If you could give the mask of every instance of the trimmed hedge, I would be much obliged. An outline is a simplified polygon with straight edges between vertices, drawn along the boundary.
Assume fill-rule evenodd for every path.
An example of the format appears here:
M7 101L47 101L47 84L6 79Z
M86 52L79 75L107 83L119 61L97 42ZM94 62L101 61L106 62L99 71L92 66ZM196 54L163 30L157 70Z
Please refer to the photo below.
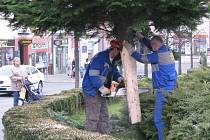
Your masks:
M3 117L3 123L5 127L6 140L15 140L13 139L22 140L60 140L64 139L73 140L112 140L117 139L107 135L101 135L97 133L92 133L77 129L72 126L68 126L65 122L53 120L52 118L59 120L55 115L54 112L66 113L70 115L81 109L83 100L79 90L73 90L69 91L64 91L60 94L46 97L40 101L29 105L10 109ZM189 70L187 75L183 75L179 77L178 88L175 93L167 97L167 103L164 112L164 117L166 124L166 140L186 140L190 139L195 140L210 139L210 115L209 117L210 109L210 69L204 68L203 69ZM128 129L130 127L137 130L136 132L143 134L147 140L157 140L157 134L154 125L153 116L155 100L155 94L145 94L140 97L141 101L142 121L141 123L132 127L128 121L127 107L123 112L124 116L122 120ZM142 82L140 82L140 87L149 87L150 79L146 79Z
M167 140L209 140L210 138L210 79L210 69L205 68L201 69L195 69L189 70L187 75L183 75L179 77L178 85L178 89L176 90L174 94L168 95L167 98L166 107L164 111L164 117L166 124L165 135ZM151 94L146 95L141 95L140 100L141 98L142 120L139 126L139 131L145 135L147 140L157 140L157 134L156 130L154 126L153 115L155 103L155 95Z
M61 94L50 96L45 97L41 100L28 105L22 106L15 108L11 109L4 114L2 121L5 128L5 139L8 140L15 140L13 139L20 140L113 140L118 139L111 136L106 135L102 135L98 133L92 133L85 131L81 130L68 126L61 122L53 120L48 112L55 111L64 111L70 114L79 109L82 102L82 98L81 94L79 90L72 90L70 91L63 91Z

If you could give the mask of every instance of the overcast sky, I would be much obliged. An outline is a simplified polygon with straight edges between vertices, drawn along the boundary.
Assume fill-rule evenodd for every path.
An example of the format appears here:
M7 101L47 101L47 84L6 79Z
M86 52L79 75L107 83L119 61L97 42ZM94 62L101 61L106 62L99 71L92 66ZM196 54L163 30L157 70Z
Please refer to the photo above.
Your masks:
M10 27L6 26L9 24L7 21L3 20L2 21L0 17L0 39L14 39L14 37L18 36L18 31L13 31ZM210 25L209 19L204 18L204 23L198 26L199 33L204 34L209 34L209 29L210 31L209 27L209 23Z
M0 18L0 39L14 39L14 37L16 37L18 32L16 31L14 31L6 25L8 25L8 22L4 20L1 20Z

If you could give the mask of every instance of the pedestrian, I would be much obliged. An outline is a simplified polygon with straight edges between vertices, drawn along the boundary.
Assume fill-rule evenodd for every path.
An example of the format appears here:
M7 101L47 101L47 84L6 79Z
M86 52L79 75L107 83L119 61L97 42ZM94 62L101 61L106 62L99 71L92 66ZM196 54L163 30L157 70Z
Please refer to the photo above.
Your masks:
M164 122L162 118L163 111L167 95L173 93L176 87L177 77L177 73L175 69L175 62L174 57L172 52L168 47L163 44L163 40L162 37L157 35L153 36L151 40L148 39L144 37L141 33L137 33L137 37L153 52L149 54L142 54L136 51L135 50L128 42L124 41L124 45L127 46L129 52L132 57L136 60L143 63L151 63L152 69L152 80L153 86L156 96L155 106L154 119L155 126L157 130L158 134L158 139L160 140L164 140L164 130L165 126Z
M73 59L72 64L72 70L71 68L72 71L71 78L74 78L75 76L75 59Z
M88 65L89 63L89 59L87 58L84 65L85 70L87 70Z
M25 77L23 72L21 70L20 63L20 59L19 57L15 57L13 60L13 64L10 70L10 72L9 76L11 80L11 90L13 91L12 95L13 93L13 104L14 108L16 106L18 106L19 93L21 89L24 78L25 80L24 76Z
M71 76L71 72L72 70L71 65L72 67L71 62L71 58L68 58L67 63L67 75L70 76Z
M107 106L106 98L102 96L110 93L111 81L123 82L123 79L119 72L117 68L117 62L119 58L120 52L122 50L122 46L120 42L115 40L113 40L109 43L111 44L110 48L95 55L88 66L83 80L82 86L84 94L85 106L86 117L85 130L94 132L98 132L104 134L110 134L109 118Z
M85 70L86 69L82 66L80 66L80 78L83 78Z

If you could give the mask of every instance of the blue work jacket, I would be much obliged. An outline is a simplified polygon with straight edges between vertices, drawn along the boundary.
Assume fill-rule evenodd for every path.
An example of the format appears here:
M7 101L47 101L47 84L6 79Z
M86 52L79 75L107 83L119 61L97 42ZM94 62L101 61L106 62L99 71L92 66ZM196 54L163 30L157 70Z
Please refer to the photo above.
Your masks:
M98 91L100 87L104 86L105 83L109 74L111 73L112 77L112 79L110 80L118 81L121 76L118 70L117 65L110 62L109 54L109 50L105 50L105 51L100 52L94 56L87 68L83 81L82 86L84 93L88 95L89 96L95 96Z
M153 87L154 89L158 89L173 90L176 88L177 80L177 73L175 67L175 62L174 57L172 52L169 48L164 45L163 44L159 50L149 54L142 54L136 51L132 53L132 57L138 61L144 63L151 63L152 71L152 77ZM151 49L151 43L149 39L143 39L144 44L150 49Z

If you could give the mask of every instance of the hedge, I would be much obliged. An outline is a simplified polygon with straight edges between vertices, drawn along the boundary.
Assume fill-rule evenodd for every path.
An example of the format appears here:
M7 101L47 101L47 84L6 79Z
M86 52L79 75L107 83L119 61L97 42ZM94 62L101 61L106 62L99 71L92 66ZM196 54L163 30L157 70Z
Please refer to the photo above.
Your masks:
M98 133L92 133L82 130L77 129L73 127L68 126L61 122L55 120L51 118L50 113L52 111L64 111L70 113L72 113L78 109L79 109L82 102L82 98L81 94L79 90L72 90L70 91L64 91L60 94L51 96L46 96L41 100L28 105L23 106L10 109L4 115L2 120L5 130L4 129L5 135L5 139L8 140L15 140L13 139L20 140L115 140L116 138L106 135L102 135Z
M190 70L187 75L183 75L179 77L178 83L178 87L174 94L167 96L167 100L166 107L164 111L164 119L166 123L166 127L165 132L166 140L205 140L210 139L210 80L210 69L204 68L202 69ZM141 95L142 122L139 125L139 132L143 133L147 140L157 140L157 134L156 130L154 126L153 115L155 102L155 98L153 94L146 95Z
M79 90L72 90L70 91L65 91L60 94L46 97L40 101L29 105L10 109L3 117L3 122L5 129L5 135L7 140L12 140L16 139L21 140L60 140L64 139L73 140L92 140L96 139L101 140L105 139L110 140L117 139L113 137L105 135L101 135L97 133L92 133L77 129L74 127L67 126L65 122L53 120L53 112L60 112L67 113L70 115L81 108L83 99ZM190 70L187 75L183 75L179 77L178 88L175 93L167 97L167 104L164 113L164 117L166 124L166 140L205 140L210 138L210 69L202 68L204 69ZM142 122L133 128L137 128L137 132L144 134L147 140L153 140L157 139L157 134L154 125L153 116L155 100L154 94L145 94L140 97L141 100ZM127 109L125 108L123 121L127 127L131 126L128 120L128 116ZM139 86L148 87L148 85L141 82ZM146 83L150 82L150 79L145 79Z

